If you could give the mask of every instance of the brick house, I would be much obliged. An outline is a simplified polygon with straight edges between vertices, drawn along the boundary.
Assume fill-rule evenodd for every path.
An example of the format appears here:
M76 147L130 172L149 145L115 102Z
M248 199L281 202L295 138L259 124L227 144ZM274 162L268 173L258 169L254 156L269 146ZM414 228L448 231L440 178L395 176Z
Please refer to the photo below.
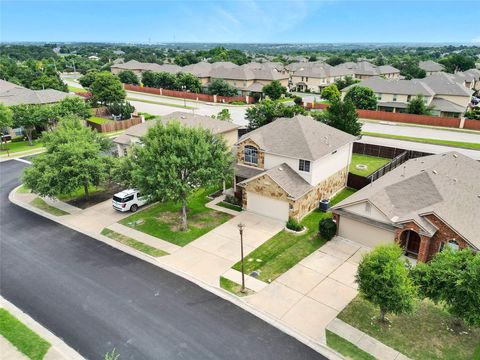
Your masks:
M319 206L320 200L329 198L346 186L347 178L353 143L356 137L319 122L310 117L298 115L292 118L280 118L241 137L236 145L237 151L237 163L235 169L235 192L242 200L244 209L284 221L292 218L299 220Z
M420 261L428 261L433 255L447 246L454 248L470 248L474 251L480 251L480 184L480 163L466 156L453 152L447 153L412 159L346 199L332 208L338 229L338 235L364 244L371 247L383 243L399 243L405 250L405 254Z

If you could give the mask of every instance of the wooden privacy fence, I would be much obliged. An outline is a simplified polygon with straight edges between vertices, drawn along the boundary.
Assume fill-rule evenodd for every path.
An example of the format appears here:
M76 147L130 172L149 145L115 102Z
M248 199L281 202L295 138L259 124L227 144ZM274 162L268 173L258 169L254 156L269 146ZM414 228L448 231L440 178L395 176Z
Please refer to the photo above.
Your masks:
M99 132L103 133L117 131L127 129L132 126L142 123L143 120L141 116L132 116L132 118L127 120L121 120L117 121L113 120L102 124L95 123L88 120L86 120L87 126L95 129Z
M480 130L480 120L477 120L465 119L464 124L464 129L476 130Z
M428 153L404 149L372 144L362 143L358 142L354 142L352 152L359 154L392 159L401 154L405 152L409 153L408 159L431 155L431 153Z
M197 101L201 101L219 103L243 102L250 103L254 103L255 99L250 96L228 96L212 95L201 93L186 92L182 91L164 89L147 87L128 84L123 84L125 90L140 92L158 95L188 99Z

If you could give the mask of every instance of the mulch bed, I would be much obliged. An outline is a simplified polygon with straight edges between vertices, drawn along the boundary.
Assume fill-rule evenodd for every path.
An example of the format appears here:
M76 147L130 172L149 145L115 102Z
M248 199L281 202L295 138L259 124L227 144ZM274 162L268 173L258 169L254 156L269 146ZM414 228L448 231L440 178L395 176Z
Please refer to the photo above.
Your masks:
M119 192L123 190L123 188L117 184L112 183L104 186L105 190L106 191L98 192L90 196L88 200L86 200L83 198L79 198L66 201L66 203L79 208L84 209L88 208L99 203L107 200L112 198L114 194Z

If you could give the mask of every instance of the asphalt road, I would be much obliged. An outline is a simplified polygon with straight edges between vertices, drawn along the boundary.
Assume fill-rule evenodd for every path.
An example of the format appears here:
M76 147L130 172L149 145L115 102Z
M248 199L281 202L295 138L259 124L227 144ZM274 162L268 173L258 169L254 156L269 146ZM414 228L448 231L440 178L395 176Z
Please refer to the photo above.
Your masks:
M313 350L259 319L228 302L179 277L86 236L28 211L9 202L8 193L19 184L18 176L26 165L15 160L0 163L0 223L1 227L0 260L0 293L69 344L87 358L100 360L114 348L121 354L120 360L133 359L326 359Z

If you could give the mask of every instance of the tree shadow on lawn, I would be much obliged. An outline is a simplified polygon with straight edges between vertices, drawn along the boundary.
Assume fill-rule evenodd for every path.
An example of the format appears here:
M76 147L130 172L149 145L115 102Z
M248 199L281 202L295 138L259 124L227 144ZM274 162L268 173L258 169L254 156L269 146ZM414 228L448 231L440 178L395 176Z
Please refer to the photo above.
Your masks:
M71 205L81 209L85 209L102 202L107 200L112 199L113 195L123 190L118 184L110 183L108 184L102 185L97 188L92 192L92 189L90 189L91 193L88 200L83 197L83 190L77 197L75 193L71 199L67 195L59 199Z

